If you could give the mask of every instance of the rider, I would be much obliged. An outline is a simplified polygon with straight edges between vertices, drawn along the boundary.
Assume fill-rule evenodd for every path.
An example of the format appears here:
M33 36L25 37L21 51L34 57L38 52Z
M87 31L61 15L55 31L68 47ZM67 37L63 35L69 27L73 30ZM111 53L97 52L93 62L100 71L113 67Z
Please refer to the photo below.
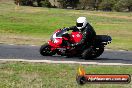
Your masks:
M91 44L96 35L96 33L93 28L88 22L86 18L87 17L79 17L76 22L76 26L73 26L66 29L68 30L79 31L80 29L80 33L81 32L83 36L81 41L78 43L72 44L69 46L75 47L73 46L78 47L82 48L80 46L88 44L86 43Z

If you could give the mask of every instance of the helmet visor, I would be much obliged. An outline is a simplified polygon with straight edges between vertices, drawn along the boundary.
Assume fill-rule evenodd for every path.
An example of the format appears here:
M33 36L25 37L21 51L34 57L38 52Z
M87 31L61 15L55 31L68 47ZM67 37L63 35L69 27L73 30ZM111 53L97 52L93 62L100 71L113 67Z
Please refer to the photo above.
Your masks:
M82 27L83 25L83 23L76 23L77 28L78 27Z

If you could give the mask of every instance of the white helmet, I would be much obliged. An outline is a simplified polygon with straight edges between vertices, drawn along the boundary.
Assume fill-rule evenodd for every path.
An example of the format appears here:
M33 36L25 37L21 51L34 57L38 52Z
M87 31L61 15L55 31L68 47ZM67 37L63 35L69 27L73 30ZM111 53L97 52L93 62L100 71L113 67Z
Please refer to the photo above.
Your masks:
M76 24L77 28L81 30L82 29L86 26L88 22L87 21L86 17L79 17L77 20Z

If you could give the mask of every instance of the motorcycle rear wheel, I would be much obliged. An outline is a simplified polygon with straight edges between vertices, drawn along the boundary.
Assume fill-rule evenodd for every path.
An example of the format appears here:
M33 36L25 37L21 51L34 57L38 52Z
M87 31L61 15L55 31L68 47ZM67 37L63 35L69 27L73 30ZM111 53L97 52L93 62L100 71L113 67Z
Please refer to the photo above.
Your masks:
M85 50L84 51L82 54L82 58L86 60L91 59L93 59L99 57L104 51L104 47L99 47L98 49L94 49L94 50L90 48L89 48Z
M40 54L43 56L51 56L55 54L55 52L52 52L51 49L50 45L48 45L47 43L43 45L40 47Z
M96 53L91 57L95 58L99 57L104 51L104 47L99 47L97 50L96 48L94 52Z

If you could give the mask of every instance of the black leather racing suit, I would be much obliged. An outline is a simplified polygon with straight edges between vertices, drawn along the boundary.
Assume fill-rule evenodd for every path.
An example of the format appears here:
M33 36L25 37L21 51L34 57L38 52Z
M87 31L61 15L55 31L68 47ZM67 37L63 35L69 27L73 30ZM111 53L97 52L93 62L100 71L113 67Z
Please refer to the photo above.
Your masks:
M81 46L84 46L85 48L85 44L87 46L92 44L93 43L93 39L96 37L96 33L93 28L88 22L86 26L86 27L82 29L81 28L81 32L83 36L82 40L78 43L76 44L71 45L74 46L82 48ZM69 28L69 30L78 31L79 31L77 27L75 26L73 26Z

